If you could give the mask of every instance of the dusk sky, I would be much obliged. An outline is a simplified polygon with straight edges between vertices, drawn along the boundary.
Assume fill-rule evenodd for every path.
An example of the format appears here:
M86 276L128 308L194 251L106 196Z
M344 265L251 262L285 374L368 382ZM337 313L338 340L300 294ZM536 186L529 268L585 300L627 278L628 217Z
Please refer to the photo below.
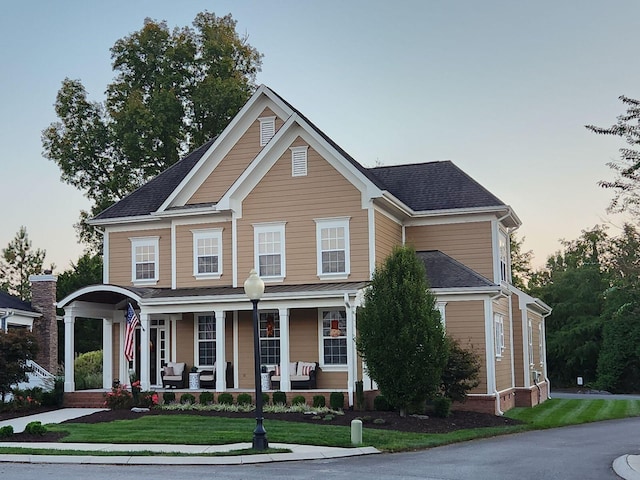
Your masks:
M526 237L525 248L534 250L536 267L561 246L557 239L574 239L597 223L612 222L611 233L616 234L623 219L605 213L613 193L597 186L598 180L614 178L606 163L616 159L622 140L593 134L584 125L610 126L623 111L620 94L640 99L640 63L638 59L640 4L637 0L600 2L566 1L389 1L365 0L279 1L112 0L104 3L79 0L4 2L0 22L0 188L4 200L0 209L0 248L4 248L24 224L35 247L47 250L46 264L55 263L59 274L82 254L73 226L81 210L90 204L74 187L61 183L59 167L42 157L41 132L56 119L53 104L63 78L81 79L92 101L103 101L105 88L113 79L109 49L119 39L142 28L145 17L166 21L170 28L190 25L198 12L232 13L240 33L248 35L250 44L264 54L262 71L256 78L280 94L364 166L451 160L512 208L524 223L517 233Z

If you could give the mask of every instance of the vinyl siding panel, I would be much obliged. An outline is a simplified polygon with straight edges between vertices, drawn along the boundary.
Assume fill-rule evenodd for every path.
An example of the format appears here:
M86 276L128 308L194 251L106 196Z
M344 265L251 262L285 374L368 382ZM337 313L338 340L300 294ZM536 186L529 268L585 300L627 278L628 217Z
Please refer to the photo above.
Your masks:
M376 210L375 215L375 258L376 266L381 264L392 252L394 246L402 244L402 226L387 216Z
M489 279L493 281L493 260L492 245L491 222L476 222L406 227L406 241L408 245L412 245L417 251L430 250L439 250L455 259Z
M260 123L258 119L253 123L215 169L213 173L208 177L187 202L187 204L213 203L218 201L243 172L252 160L256 157L263 147L260 146ZM275 115L271 110L267 108L260 117L272 116ZM276 131L283 125L283 121L276 117Z
M214 223L183 225L176 226L176 244L177 258L176 265L177 287L198 287L232 285L232 233L231 222L223 222L221 223ZM220 279L198 279L194 277L193 257L194 255L192 230L200 230L202 229L222 229L222 274Z
M470 393L486 393L487 389L487 382L485 360L485 335L484 302L480 300L474 300L470 301L449 301L445 307L446 327L446 334L459 341L461 347L475 352L478 356L481 365L479 378L480 384Z
M253 348L253 336L252 311L240 311L238 319L238 349L239 365L237 366L238 372L239 383L238 387L242 389L255 388L254 379Z
M159 262L159 280L156 287L171 287L171 233L170 228L162 228L160 229L131 231L121 232L113 232L109 233L109 283L119 285L133 285L132 280L132 247L130 238L137 237L159 237L159 250L158 254Z
M522 331L522 312L519 308L519 299L517 295L512 295L511 298L513 317L513 339L514 349L513 353L514 359L515 381L516 386L524 387L524 378L526 373L524 361L524 347Z
M256 187L243 202L243 218L238 221L238 271L241 278L245 277L254 265L253 224L265 222L285 222L286 264L286 276L285 283L294 284L317 282L316 225L314 219L341 217L350 217L350 281L368 279L368 226L367 211L361 209L361 193L316 152L309 147L308 154L308 176L291 177L291 155L288 149L277 161ZM305 144L298 139L293 146Z
M496 358L495 364L496 380L496 387L499 392L506 389L512 387L511 368L511 358L513 353L511 349L511 342L510 333L511 329L508 300L507 298L501 298L493 303L494 312L502 315L504 319L504 336L505 348L500 359Z
M184 314L182 319L176 322L176 362L185 362L188 368L194 364L194 330L195 332L194 315L191 313Z

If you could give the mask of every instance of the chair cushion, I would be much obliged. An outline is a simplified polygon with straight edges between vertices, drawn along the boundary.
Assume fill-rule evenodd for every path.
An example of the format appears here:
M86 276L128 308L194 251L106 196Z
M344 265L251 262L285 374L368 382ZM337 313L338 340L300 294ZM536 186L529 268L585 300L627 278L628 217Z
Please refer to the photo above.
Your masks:
M315 363L305 362L298 362L297 370L296 372L296 376L306 376L308 380L311 370L315 370Z
M163 367L163 377L172 376L174 375L174 372L173 367L167 365Z
M290 378L291 381L307 381L310 379L309 375L292 375Z
M166 376L167 375L163 376L163 378L164 381L182 381L182 376L175 376L177 375L170 376Z
M185 367L185 363L183 362L168 362L167 365L168 366L173 368L173 374L177 376L181 376L183 373Z
M205 382L209 381L213 381L215 377L213 376L215 375L200 375L200 381L205 381Z

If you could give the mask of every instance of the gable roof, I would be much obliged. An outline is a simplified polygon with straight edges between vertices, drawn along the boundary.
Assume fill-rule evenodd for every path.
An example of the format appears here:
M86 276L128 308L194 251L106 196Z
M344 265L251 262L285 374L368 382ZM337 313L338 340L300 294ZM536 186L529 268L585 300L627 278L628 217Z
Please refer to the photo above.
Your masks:
M5 310L21 310L19 311L38 313L31 305L30 303L20 300L19 298L2 291L0 291L0 309Z
M497 285L468 267L440 251L435 250L416 252L417 256L421 259L425 266L427 278L430 288L435 289L468 288L499 287Z

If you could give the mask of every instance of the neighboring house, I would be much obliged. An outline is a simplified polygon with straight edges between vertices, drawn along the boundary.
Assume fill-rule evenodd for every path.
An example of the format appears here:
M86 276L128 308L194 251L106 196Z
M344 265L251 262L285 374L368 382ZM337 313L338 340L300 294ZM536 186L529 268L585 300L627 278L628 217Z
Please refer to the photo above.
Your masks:
M356 381L363 380L366 391L376 391L352 341L357 333L357 309L373 272L397 244L412 244L424 262L448 334L479 354L482 364L480 383L465 407L499 413L517 405L532 405L548 397L543 322L551 309L510 285L509 234L521 224L514 211L449 161L371 168L364 168L286 101L262 85L222 133L90 221L104 231L104 284L82 288L57 304L65 310L65 352L73 352L73 323L80 317L103 319L104 389L110 388L115 379L127 379L133 367L144 389L161 387L162 366L169 360L216 371L215 390L252 391L254 386L252 306L241 287L253 267L267 284L260 306L261 363L270 370L280 364L281 390L291 391L292 361L317 362L320 369L315 392L345 391L352 406ZM125 313L129 302L137 310L142 328L137 331L134 362L130 365L124 358ZM66 353L65 392L74 392L73 357ZM228 361L233 369L229 379L225 373Z

